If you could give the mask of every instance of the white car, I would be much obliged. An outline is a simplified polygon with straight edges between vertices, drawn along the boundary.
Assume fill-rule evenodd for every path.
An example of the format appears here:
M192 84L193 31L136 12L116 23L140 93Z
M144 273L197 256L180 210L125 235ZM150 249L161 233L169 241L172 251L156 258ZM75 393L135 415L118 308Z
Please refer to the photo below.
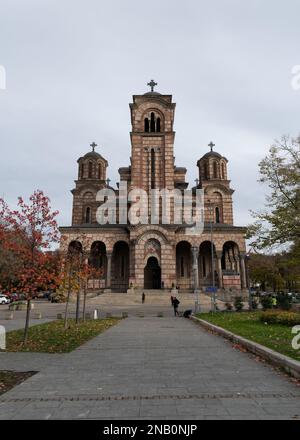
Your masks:
M0 295L0 304L9 304L10 302L9 298L8 297L4 295Z

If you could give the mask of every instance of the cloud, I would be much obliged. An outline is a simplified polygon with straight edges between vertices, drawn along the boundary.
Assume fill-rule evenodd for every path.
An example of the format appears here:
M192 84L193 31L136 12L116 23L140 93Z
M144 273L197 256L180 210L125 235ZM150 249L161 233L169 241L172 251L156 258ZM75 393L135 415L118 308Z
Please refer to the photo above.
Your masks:
M193 181L197 176L196 162L208 149L207 145L211 139L216 143L216 149L228 158L230 176L234 189L234 211L237 225L250 222L249 208L256 209L262 206L264 188L257 183L257 165L274 139L286 133L297 135L299 131L299 116L300 93L291 88L291 68L300 63L298 45L300 34L298 20L300 9L299 2L291 0L286 3L268 0L244 3L232 0L206 2L197 0L180 1L154 0L149 3L115 0L106 3L93 0L82 2L50 0L21 2L16 0L8 0L1 3L0 30L0 63L6 70L6 90L0 90L0 134L1 156L0 195L4 194L9 202L13 202L19 194L27 195L39 187L51 196L53 207L60 209L60 224L70 224L72 199L69 191L77 174L77 158L89 150L89 143L94 140L100 145L99 152L109 160L109 177L114 181L118 180L117 169L129 164L130 148L130 117L128 104L133 94L143 93L147 90L146 83L153 77L159 83L158 90L162 93L172 93L177 104L175 122L176 137L175 144L176 164L187 167L189 180Z

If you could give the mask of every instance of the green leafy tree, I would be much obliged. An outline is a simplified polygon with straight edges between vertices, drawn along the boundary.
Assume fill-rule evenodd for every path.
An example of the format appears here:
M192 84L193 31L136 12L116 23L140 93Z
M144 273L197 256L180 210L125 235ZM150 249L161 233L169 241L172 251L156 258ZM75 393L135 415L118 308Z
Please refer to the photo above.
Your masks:
M269 153L259 164L260 182L268 185L269 192L266 198L265 209L261 212L251 212L256 220L248 229L248 238L252 239L251 245L258 250L276 245L289 244L294 244L300 241L300 136L296 139L285 136L271 146Z

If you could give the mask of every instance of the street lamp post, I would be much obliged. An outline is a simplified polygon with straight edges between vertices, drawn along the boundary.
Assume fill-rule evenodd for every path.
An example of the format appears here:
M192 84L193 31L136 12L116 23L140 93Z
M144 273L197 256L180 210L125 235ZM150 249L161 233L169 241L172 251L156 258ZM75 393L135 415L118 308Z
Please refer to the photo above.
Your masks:
M214 253L213 234L213 206L212 201L208 200L209 205L210 223L210 228L211 248L211 259L212 279L212 295L211 297L212 301L211 308L212 312L216 312L216 304L215 285L215 278L214 259Z
M248 287L248 305L250 312L252 309L252 298L250 282L249 271L249 265L250 253L251 252L247 253L245 257L246 263L246 283Z

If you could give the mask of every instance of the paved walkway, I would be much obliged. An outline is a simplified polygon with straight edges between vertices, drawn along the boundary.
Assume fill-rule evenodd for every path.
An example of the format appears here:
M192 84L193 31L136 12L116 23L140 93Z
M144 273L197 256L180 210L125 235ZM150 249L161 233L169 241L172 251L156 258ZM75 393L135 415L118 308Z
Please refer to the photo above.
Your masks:
M131 316L137 316L142 312L147 316L151 316L155 317L160 312L167 316L173 316L173 310L170 303L170 294L166 292L163 294L146 295L146 302L142 305L142 299L140 294L134 294L114 293L104 294L88 299L87 304L86 311L92 313L97 308L99 317L105 317L107 313L111 313L115 316L122 316L122 312L126 312ZM52 303L46 300L34 300L34 308L31 314L30 325L36 325L56 319L59 312L64 314L65 308L65 303ZM8 310L7 304L0 306L0 325L2 325L9 331L24 328L26 316L26 311L14 311L12 320L5 319L5 315ZM178 296L180 300L179 310L194 309L195 305L195 295L191 294L182 294ZM202 311L209 311L211 308L211 300L207 295L201 294L199 297ZM69 306L69 317L75 317L76 304L72 301ZM35 312L40 312L42 315L42 319L35 319ZM219 300L218 305L223 309L223 304ZM82 307L82 298L81 300L81 309Z
M139 419L163 418L170 419L286 419L300 418L300 388L267 365L256 361L253 356L233 349L230 343L220 337L210 334L191 321L181 318L132 317L125 320L71 353L60 355L30 355L41 371L0 398L0 419L7 419ZM15 354L15 364L19 366L24 356L24 370L28 367L29 353ZM13 353L1 353L0 364L13 364Z

